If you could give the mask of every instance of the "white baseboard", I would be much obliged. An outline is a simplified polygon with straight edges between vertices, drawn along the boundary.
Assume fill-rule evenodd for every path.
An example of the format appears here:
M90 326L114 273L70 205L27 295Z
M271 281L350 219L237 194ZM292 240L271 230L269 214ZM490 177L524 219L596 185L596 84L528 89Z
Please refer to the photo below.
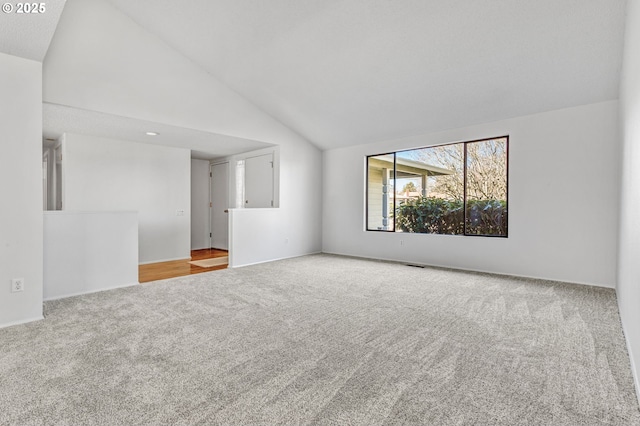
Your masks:
M337 252L322 251L322 253L327 254L354 258L368 260L378 260L388 262L416 265L462 271L483 273L508 277L514 277L563 283L565 283L604 288L615 289L615 286L604 284L597 284L584 282L563 280L556 278L551 278L539 276L532 276L487 270L458 267L438 264L415 262L404 259L400 259L377 257L369 257L343 253Z
M139 285L139 281L134 283L124 284L105 288L87 291L71 293L53 297L44 299L44 301L50 301L62 299L89 294L123 288Z
M38 317L30 318L11 322L2 324L0 324L0 328L4 328L19 325L28 323L36 321L43 320L45 316L40 316Z
M157 263L161 263L165 262L183 260L190 261L191 259L190 255L189 257L172 258L168 259L162 259L144 262L139 262L139 265L144 265Z
M316 254L320 254L323 252L319 251L315 251L317 252L313 252L283 257L272 259L249 263L237 265L233 265L229 264L228 268L232 269L255 265L272 262L282 260L289 259L306 256Z
M632 375L635 387L636 395L640 406L640 378L638 375L638 370L636 365L634 356L632 348L628 339L628 335L626 331L625 325L621 317L621 323L624 337L629 357Z

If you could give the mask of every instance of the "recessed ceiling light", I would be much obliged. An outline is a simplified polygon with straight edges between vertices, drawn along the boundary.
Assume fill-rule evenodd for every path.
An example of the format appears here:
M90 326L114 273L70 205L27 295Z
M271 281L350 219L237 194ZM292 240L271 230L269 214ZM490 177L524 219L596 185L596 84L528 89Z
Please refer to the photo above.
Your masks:
M159 134L155 132L146 132L147 135L152 136L156 136Z

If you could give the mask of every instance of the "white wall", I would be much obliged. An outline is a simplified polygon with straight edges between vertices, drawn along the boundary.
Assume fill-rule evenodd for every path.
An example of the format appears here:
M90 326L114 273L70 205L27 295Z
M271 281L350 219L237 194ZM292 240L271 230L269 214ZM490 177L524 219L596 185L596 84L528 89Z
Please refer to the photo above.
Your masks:
M210 248L210 214L209 203L210 197L209 190L209 180L210 166L209 161L196 159L191 159L191 249L195 250L199 249Z
M294 236L285 247L282 237L274 238L260 232L248 238L236 238L235 253L241 257L243 249L253 252L251 247L256 241L267 242L271 250L244 256L249 263L316 252L321 250L321 175L322 153L302 137L258 108L168 45L142 28L106 0L76 0L68 1L44 63L44 99L48 102L259 141L279 145L281 154L279 209L276 213L280 231ZM235 224L239 227L245 226L245 220L261 220L262 213L256 212L257 217L240 217Z
M3 201L3 207L0 213L0 327L42 318L43 280L42 169L42 75L40 63L0 53L0 137L2 141L2 154L0 158L0 197ZM11 293L11 278L24 278L25 288L23 292Z
M640 401L640 379L638 375L640 367L640 225L638 218L640 211L640 2L636 0L628 1L624 57L620 93L620 116L623 159L622 164L622 177L618 275L617 292L621 319L627 340L638 396Z
M136 212L80 212L50 211L44 213L44 299L49 300L138 284L138 216Z
M64 211L107 211L130 210L139 212L139 263L147 263L190 258L190 150L72 134L65 134L63 151L64 189ZM183 215L178 215L179 210L183 211Z
M323 218L323 252L344 254L566 281L611 287L615 286L616 262L618 187L618 148L617 101L613 101L528 116L433 134L326 151L324 155ZM397 233L365 232L365 156L399 150L457 141L471 140L510 134L509 160L509 238L493 238Z
M271 132L282 133L284 126L240 96L203 69L122 13L107 0L68 0L45 59L43 80L44 98L47 102L205 131L260 141Z
M274 166L275 173L274 180L275 193L274 201L279 208L235 209L230 210L230 235L229 250L230 254L229 265L235 267L308 254L321 251L321 152L308 144L288 142L275 149ZM235 160L265 153L271 149L267 149L230 157L230 199L235 206Z

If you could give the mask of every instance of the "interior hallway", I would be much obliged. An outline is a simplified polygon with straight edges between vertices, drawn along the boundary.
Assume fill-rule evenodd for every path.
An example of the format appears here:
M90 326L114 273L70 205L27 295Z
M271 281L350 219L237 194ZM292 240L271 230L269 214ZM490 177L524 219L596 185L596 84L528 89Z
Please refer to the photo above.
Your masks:
M208 267L203 267L194 265L188 262L216 258L228 256L228 251L211 248L210 249L191 250L191 260L186 259L180 260L139 265L139 282L144 283L171 278L207 272L215 270L226 269L229 263Z

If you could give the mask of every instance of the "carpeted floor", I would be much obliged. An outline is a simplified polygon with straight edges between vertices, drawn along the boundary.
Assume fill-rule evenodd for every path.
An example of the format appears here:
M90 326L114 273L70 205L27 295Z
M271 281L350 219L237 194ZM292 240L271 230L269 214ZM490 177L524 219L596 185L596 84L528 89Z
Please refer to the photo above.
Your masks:
M639 425L640 417L613 290L557 283L408 266L325 255L315 255L238 269L218 271L46 303L46 320L0 330L0 424L130 425L141 424L326 424L343 425L410 424L447 425Z

